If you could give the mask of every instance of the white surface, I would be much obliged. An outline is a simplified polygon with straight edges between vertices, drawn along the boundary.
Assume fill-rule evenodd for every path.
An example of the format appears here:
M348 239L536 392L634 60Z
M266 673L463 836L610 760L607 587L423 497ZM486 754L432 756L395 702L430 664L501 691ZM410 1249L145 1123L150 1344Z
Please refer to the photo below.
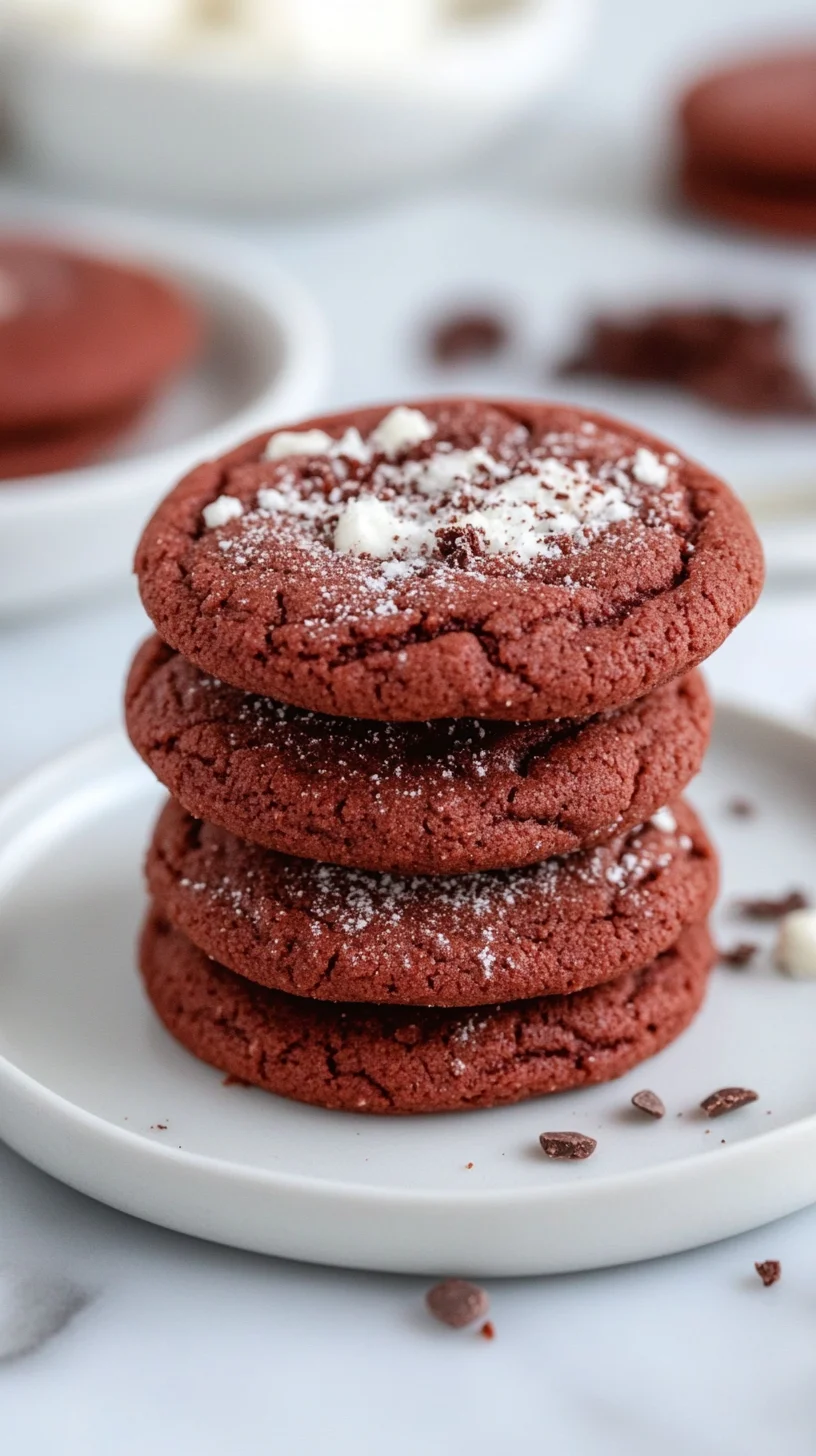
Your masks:
M0 1133L10 1145L65 1181L124 1210L180 1230L263 1252L369 1269L486 1276L559 1272L651 1257L722 1238L816 1200L816 1079L811 1052L816 986L797 985L772 970L768 934L763 958L750 974L715 974L706 1006L695 1024L675 1045L613 1084L492 1111L426 1118L368 1118L310 1108L249 1089L224 1088L222 1074L195 1061L162 1030L143 998L134 967L134 945L144 904L139 865L162 792L120 735L94 742L41 771L0 803ZM693 794L716 835L726 865L720 940L748 933L728 908L735 895L780 893L797 884L815 885L816 735L723 708L709 757ZM545 1163L536 1143L540 1130L573 1126L598 1138L597 1154L580 1166ZM723 1084L758 1088L760 1102L712 1124L698 1110L701 1098ZM630 1108L631 1095L644 1085L656 1088L669 1109L661 1123L648 1123ZM756 820L736 819L725 811L729 798L749 792L758 809Z
M487 1456L546 1447L575 1456L744 1456L813 1456L813 1328L816 1303L816 1209L693 1253L597 1273L489 1283L497 1337L491 1344L433 1326L421 1310L425 1279L335 1271L240 1253L161 1231L72 1192L0 1147L0 1243L5 1261L61 1271L92 1294L92 1304L41 1352L0 1373L3 1442L14 1456L230 1456L260 1447L281 1456L418 1456ZM652 0L606 0L589 62L544 134L533 125L492 163L491 186L630 212L651 207L647 161L660 134L674 75L723 47L748 45L755 36L813 24L813 0L695 0L657 8ZM0 632L0 688L4 703L0 776L8 778L112 721L118 714L124 664L146 627L132 591ZM716 691L816 722L816 590L803 580L770 594L709 665ZM366 315L369 278L352 270L344 306L329 234L322 256L316 239L303 264L332 320ZM352 333L340 340L341 364L367 396L377 384ZM780 1257L783 1282L762 1290L752 1262Z
M311 298L258 248L234 246L226 258L214 239L202 240L183 229L130 221L124 225L89 217L84 227L52 224L69 241L142 262L175 279L198 300L205 320L206 344L202 357L168 389L104 463L0 485L0 613L50 605L68 596L127 578L140 528L170 484L197 462L223 452L242 439L314 406L326 382L328 346L322 319ZM14 226L25 226L24 213L14 209Z
M525 6L493 21L453 29L427 47L403 56L401 64L367 71L364 75L308 74L288 67L268 75L264 66L222 64L227 47L222 43L201 57L148 59L139 52L121 55L35 34L19 39L3 72L7 105L18 150L28 164L51 182L92 188L97 194L185 204L261 208L270 204L321 203L436 173L495 137L561 79L584 37L589 0L529 0Z

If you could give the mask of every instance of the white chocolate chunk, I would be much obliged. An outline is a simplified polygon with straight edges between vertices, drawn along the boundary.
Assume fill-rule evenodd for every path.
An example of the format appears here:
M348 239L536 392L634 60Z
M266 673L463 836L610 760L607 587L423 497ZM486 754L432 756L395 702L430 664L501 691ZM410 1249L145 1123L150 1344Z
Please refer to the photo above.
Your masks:
M417 555L424 545L431 546L434 538L433 530L402 518L392 511L386 503L373 496L363 496L350 502L338 519L334 534L334 549L341 554L369 555L383 560L401 549Z
M241 517L243 513L243 507L241 501L230 495L221 495L203 509L202 513L205 526L210 529L216 528L226 524L231 520Z
M778 967L794 979L816 980L816 909L800 909L787 914L781 922L775 956Z
M658 488L664 487L668 480L668 468L649 448L639 447L635 453L632 474L639 483Z
M664 806L653 814L650 821L653 826L661 832L666 833L674 833L677 828L676 818L670 808Z
M318 429L297 432L291 431L281 431L270 438L264 452L264 459L277 460L294 456L307 456L327 454L334 442L326 432Z
M383 452L388 458L393 458L432 437L436 432L436 426L421 411L404 406L397 406L389 412L369 436L369 444L375 450Z

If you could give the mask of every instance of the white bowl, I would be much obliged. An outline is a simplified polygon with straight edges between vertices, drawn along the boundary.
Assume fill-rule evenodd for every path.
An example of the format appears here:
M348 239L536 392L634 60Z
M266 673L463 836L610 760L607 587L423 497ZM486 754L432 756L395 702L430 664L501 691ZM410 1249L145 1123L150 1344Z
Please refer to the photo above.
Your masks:
M82 229L45 226L40 218L36 229L99 252L137 260L176 280L199 301L209 322L208 342L201 358L171 386L110 458L82 468L0 484L0 614L44 606L127 578L139 532L155 504L179 477L198 462L217 455L267 427L307 414L318 402L327 377L328 345L322 318L309 296L259 249L231 242L228 250L179 229L135 223Z
M592 0L528 0L524 8L492 21L473 22L430 46L395 73L355 76L317 75L215 64L213 55L151 57L105 49L59 33L27 32L10 43L4 80L4 99L20 160L41 176L111 197L240 208L325 202L385 186L393 187L449 166L495 136L564 75L584 38Z

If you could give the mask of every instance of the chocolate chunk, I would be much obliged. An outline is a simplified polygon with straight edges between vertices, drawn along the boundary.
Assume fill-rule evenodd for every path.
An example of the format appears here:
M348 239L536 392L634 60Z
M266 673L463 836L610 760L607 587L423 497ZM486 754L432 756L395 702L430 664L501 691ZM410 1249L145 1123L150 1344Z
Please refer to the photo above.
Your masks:
M474 557L483 556L485 543L479 531L472 524L446 526L437 530L435 534L437 552L450 564L465 569L470 565Z
M729 814L735 817L748 818L753 817L757 814L757 809L755 804L747 798L735 797L729 801L726 807Z
M716 1118L758 1100L759 1093L749 1089L736 1087L726 1087L717 1090L704 1099L700 1105L703 1111L711 1118Z
M756 1262L755 1267L756 1271L765 1287L769 1287L778 1281L781 1277L781 1263L777 1260L768 1260L760 1262Z
M582 1160L588 1158L596 1149L597 1141L590 1136L571 1131L542 1133L539 1139L542 1149L547 1157L560 1160Z
M430 1313L439 1321L453 1328L462 1328L485 1316L489 1308L489 1301L486 1292L475 1284L459 1279L449 1279L439 1283L431 1288L426 1295L426 1305Z
M660 1097L653 1091L647 1089L638 1092L631 1098L632 1106L654 1118L662 1118L666 1111L665 1105Z
M781 918L792 911L809 908L811 903L810 898L800 890L795 890L777 898L770 897L766 898L759 897L741 900L738 904L739 913L746 918L760 920L771 920Z
M480 311L456 313L443 320L433 330L430 341L430 351L437 364L454 365L472 360L490 358L502 350L509 341L509 329L507 323L498 315Z
M719 949L718 954L718 963L735 968L742 968L752 961L759 949L759 944L751 942L741 942L728 949Z

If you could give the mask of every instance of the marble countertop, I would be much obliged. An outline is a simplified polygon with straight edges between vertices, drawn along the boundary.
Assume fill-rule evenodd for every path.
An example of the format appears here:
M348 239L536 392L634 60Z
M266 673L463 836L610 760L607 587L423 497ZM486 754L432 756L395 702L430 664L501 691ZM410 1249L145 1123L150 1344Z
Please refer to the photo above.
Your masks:
M790 1456L811 1456L814 1424L813 1331L816 1315L816 1208L718 1246L643 1265L588 1274L490 1283L496 1338L491 1343L434 1327L421 1309L426 1281L311 1268L207 1245L132 1220L62 1187L0 1146L0 1447L11 1456L144 1456L231 1456L255 1447L305 1456L327 1451L396 1456L477 1456L549 1446L572 1455L758 1456L772 1446ZM605 0L590 61L551 125L484 165L474 182L493 191L509 186L626 209L648 208L645 154L629 147L673 71L719 45L812 14L812 4L729 0L716 7L694 0L670 13L639 0ZM124 667L146 624L131 585L110 596L0 627L0 782L116 720ZM816 722L816 580L773 584L757 610L708 665L715 693ZM304 275L338 331L345 321L332 275L332 229L289 226L252 228ZM335 397L379 393L360 342L344 332ZM781 1259L783 1281L765 1291L753 1270L754 1260ZM365 311L365 279L356 278L355 306Z

